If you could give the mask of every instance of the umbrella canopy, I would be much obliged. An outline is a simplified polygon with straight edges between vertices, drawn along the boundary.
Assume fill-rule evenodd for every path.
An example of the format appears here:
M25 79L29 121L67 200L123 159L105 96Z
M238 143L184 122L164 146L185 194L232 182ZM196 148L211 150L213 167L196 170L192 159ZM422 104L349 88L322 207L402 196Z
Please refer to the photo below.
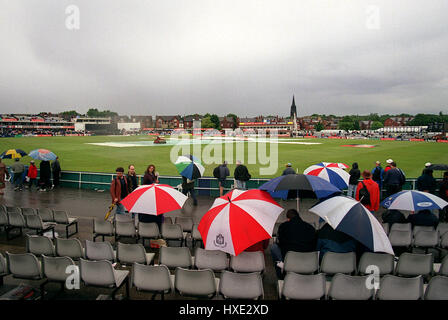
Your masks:
M315 165L323 166L324 167L333 168L348 169L349 167L348 165L344 163L326 162L322 162L318 164Z
M323 219L334 229L347 234L375 252L384 252L394 254L391 244L383 228L376 218L359 202L351 198L343 196L337 196L326 200L310 208L309 211L318 215Z
M446 164L433 164L429 166L428 169L435 170L441 170L445 171L448 170L448 165Z
M183 194L172 187L164 184L153 184L149 185L144 185L137 188L120 202L130 212L140 213L153 215L157 215L176 210L181 209L188 197Z
M26 152L20 149L11 149L7 150L0 155L0 158L11 159L20 158L26 156L27 154Z
M216 199L209 211L203 216L199 224L198 229L201 234L206 250L220 250L236 256L237 255L252 245L262 240L271 238L275 223L279 215L284 210L281 206L277 204L267 192L255 189L245 191L234 189L222 197Z
M182 176L187 178L191 180L199 178L203 175L205 169L202 165L199 159L191 155L184 155L186 156L181 156L176 160L175 165L178 171L181 175Z
M435 209L442 209L448 205L448 202L439 197L429 193L413 190L406 191L402 191L392 195L386 198L381 204L384 208L411 211L417 212L418 211L428 209L430 210Z
M298 190L298 196L303 197L315 195L318 198L325 198L336 193L340 193L342 191L332 184L322 178L310 175L298 174L289 174L272 179L259 187L259 189L272 192L284 190Z
M34 149L36 150L32 150L29 154L30 157L37 160L48 161L55 160L57 156L52 152L46 149Z
M340 189L344 189L348 187L350 176L350 174L343 170L338 167L327 167L317 164L319 165L313 165L304 170L304 174L316 176L324 179L334 185Z

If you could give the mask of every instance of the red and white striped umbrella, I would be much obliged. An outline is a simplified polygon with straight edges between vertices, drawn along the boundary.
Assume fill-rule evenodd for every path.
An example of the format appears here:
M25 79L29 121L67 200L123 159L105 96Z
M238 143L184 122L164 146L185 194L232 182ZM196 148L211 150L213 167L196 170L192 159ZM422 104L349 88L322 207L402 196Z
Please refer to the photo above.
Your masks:
M330 167L328 168L335 167L342 169L347 169L350 167L346 164L342 163L326 162L322 162L316 165L323 165L325 167Z
M176 210L181 209L188 197L183 194L172 187L164 184L153 184L149 185L144 185L137 188L120 202L130 212L140 213L153 215L157 215Z
M309 175L313 175L324 179L331 183L340 189L344 189L348 187L350 176L347 172L343 170L338 167L326 167L319 165L313 165L304 170L304 174Z
M228 193L222 197L216 199L209 211L204 215L199 224L198 229L202 237L206 250L220 250L236 256L247 248L260 241L271 238L274 226L277 219L283 208L270 196L268 192L257 189L245 191L235 189Z

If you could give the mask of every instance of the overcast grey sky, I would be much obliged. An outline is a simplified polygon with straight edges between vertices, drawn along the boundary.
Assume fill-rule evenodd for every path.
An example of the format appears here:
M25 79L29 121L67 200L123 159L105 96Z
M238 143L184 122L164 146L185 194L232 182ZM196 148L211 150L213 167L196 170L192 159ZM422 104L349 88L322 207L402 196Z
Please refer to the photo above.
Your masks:
M118 0L0 0L0 113L36 113L42 111L57 112L74 109L84 114L90 107L113 110L120 114L179 115L210 112L222 115L232 112L242 116L269 114L288 115L293 93L295 95L299 116L315 113L342 114L448 112L448 0L391 0L387 1L341 0L279 0ZM76 17L65 9L71 4L79 8L79 30L70 30L65 25Z

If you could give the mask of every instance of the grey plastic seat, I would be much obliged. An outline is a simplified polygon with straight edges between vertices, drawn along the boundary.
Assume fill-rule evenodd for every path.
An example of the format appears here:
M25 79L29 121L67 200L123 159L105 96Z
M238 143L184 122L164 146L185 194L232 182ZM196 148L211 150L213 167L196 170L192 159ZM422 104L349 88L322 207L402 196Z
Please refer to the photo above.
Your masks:
M115 261L116 259L116 255L112 247L111 243L107 241L101 242L96 242L88 240L86 240L85 253L86 259L91 260L102 260Z
M411 223L393 223L390 229L390 232L395 231L408 231L412 232L412 227Z
M227 271L223 271L220 278L219 285L219 292L224 298L229 299L261 299L264 297L264 293L262 279L261 275L257 272L251 273L236 273Z
M56 255L61 257L64 256L69 257L74 260L78 260L81 258L85 258L84 249L81 244L80 240L75 238L71 239L56 238L55 241L55 245Z
M1 210L0 211L0 227L2 227L6 229L8 225L8 216L6 212Z
M417 254L409 253L405 252L400 255L398 262L396 266L395 274L399 276L410 277L414 277L420 275L427 277L431 276L433 273L433 258L432 254Z
M65 225L66 231L66 237L68 238L73 235L77 233L78 233L78 220L77 218L69 217L68 213L66 211L62 210L54 210L54 219L57 224L60 224ZM75 226L75 232L69 233L69 227L71 226Z
M368 275L364 276L352 276L344 274L338 273L332 277L330 288L328 294L328 299L343 300L369 300L373 298L374 294L374 288L370 289L367 288L366 283L369 277Z
M174 223L177 224L181 225L183 232L191 233L192 231L194 222L192 218L190 217L176 217Z
M43 279L43 275L42 271L41 264L35 255L31 253L13 254L6 252L8 267L9 272L13 275L14 278L35 280L39 280Z
M194 258L194 266L198 269L210 269L214 271L222 271L228 269L229 265L229 260L226 253L218 250L207 250L200 248L196 248Z
M371 274L366 272L368 267L371 265L377 266L380 272L380 276L387 274L393 274L394 270L394 256L390 254L384 253L366 252L361 256L358 267L358 271L359 275Z
M448 277L439 275L432 278L429 283L425 291L425 300L448 300Z
M214 297L217 293L217 289L216 280L213 271L209 269L199 270L191 270L177 267L175 271L175 283L174 287L176 292L183 296L189 297L206 298L210 299Z
M392 246L393 247L407 247L411 246L412 242L412 233L411 231L407 231L391 230L389 234L389 239Z
M164 216L163 224L164 223L169 224L173 224L173 221L171 217Z
M160 232L157 223L147 223L139 222L138 225L138 235L142 240L143 245L144 245L145 239L158 239L160 236Z
M413 233L414 238L416 234L420 231L435 231L434 227L430 226L414 226L413 231L412 229Z
M37 214L37 210L33 208L23 208L22 206L21 211L24 216L29 215L35 215Z
M439 241L439 238L438 233L436 230L428 231L420 230L422 231L418 231L414 236L414 239L413 243L414 247L426 248L425 249L427 253L428 248L434 248L438 245Z
M124 285L126 286L126 297L129 298L129 283L128 279L129 271L125 270L115 270L113 267L111 262L106 260L96 261L91 261L80 259L80 271L82 280L86 286L92 286L108 288L113 288L112 295L112 299L115 300L115 295L118 290Z
M235 272L247 272L245 273L258 272L263 273L265 269L265 263L264 256L263 252L258 251L254 252L247 252L243 251L237 256L231 256L230 263L230 268Z
M0 286L4 285L3 284L3 278L9 274L7 273L9 273L6 259L0 252Z
M437 227L437 230L439 234L440 239L445 233L447 233L448 231L448 222L440 222Z
M32 230L35 230L37 235L43 235L45 232L50 231L52 232L53 240L55 237L55 233L54 229L56 225L56 223L48 222L43 222L41 217L38 215L25 215L26 223L28 228Z
M37 211L38 215L42 217L43 222L55 222L54 219L53 210L49 208L41 208L37 209Z
M138 239L134 221L130 220L132 221L123 222L117 221L115 223L115 241L116 241L121 237L128 237L133 238L137 241Z
M118 242L117 245L117 260L122 264L132 264L135 262L142 264L151 264L154 258L155 254L153 253L146 253L145 248L140 244L126 244Z
M342 253L326 252L323 257L321 262L320 271L328 275L333 275L337 273L350 274L354 273L356 270L356 256L354 252Z
M178 267L187 268L191 268L192 264L191 254L189 248L185 247L161 247L160 250L159 263L166 266L171 269Z
M144 291L148 292L153 293L152 300L156 297L157 294L160 294L163 301L164 295L172 292L174 288L173 287L173 282L171 279L169 269L164 265L160 265L156 266L134 263L132 268L131 281L131 285L135 287L139 291Z
M441 236L440 241L440 247L445 249L448 248L448 232L446 232Z
M443 259L439 270L437 275L448 276L448 255L446 255Z
M6 206L6 210L8 214L11 213L18 213L22 214L22 211L20 207L18 207Z
M49 257L42 254L42 259L43 275L47 278L45 282L41 284L41 292L45 294L45 285L50 282L56 282L61 284L61 290L64 290L65 286L69 273L66 273L68 267L72 265L76 265L73 260L69 257Z
M386 234L388 235L390 231L390 224L388 223L382 223L382 226Z
M19 212L15 210L13 210L8 212L8 226L6 229L7 240L10 240L17 237L22 235L23 233L23 228L26 228L26 221L23 215ZM15 229L19 229L19 234L13 237L10 237L10 232Z
M49 256L54 256L55 254L55 249L52 241L48 237L35 235L27 235L26 240L26 251L35 255L38 256L44 255Z
M305 275L299 274L292 272L288 272L283 280L278 280L278 291L280 299L295 300L317 300L321 299L325 297L326 291L326 279L325 274L322 273L310 275Z
M272 237L276 237L278 232L279 227L281 224L282 223L278 223L278 222L274 224L273 233L272 232Z
M380 287L377 292L376 298L379 300L420 300L423 296L423 280L422 276L418 276L413 278L405 278L392 275L386 275L380 279Z
M180 246L182 246L183 242L184 236L182 228L179 224L175 224L163 223L161 229L161 234L162 238L168 241L180 241Z
M293 272L301 274L312 274L317 272L319 268L319 252L315 251L316 252L303 252L287 251L284 261L284 272Z
M198 224L194 224L193 226L192 235L192 245L194 249L196 247L196 243L199 242L202 244L203 242L202 237L198 229Z
M104 241L106 236L114 236L114 225L110 222L106 220L100 219L94 219L93 222L93 241L95 241L97 237L101 236L102 237L102 241Z

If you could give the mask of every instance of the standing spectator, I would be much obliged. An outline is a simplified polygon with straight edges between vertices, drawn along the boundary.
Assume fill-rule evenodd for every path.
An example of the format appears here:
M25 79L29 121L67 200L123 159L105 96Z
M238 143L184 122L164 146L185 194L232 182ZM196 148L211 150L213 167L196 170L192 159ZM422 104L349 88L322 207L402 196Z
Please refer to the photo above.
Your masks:
M362 174L364 180L360 182L357 187L356 196L356 200L359 201L368 209L373 213L379 209L380 197L379 187L377 183L371 179L372 174L369 170L364 170ZM367 191L364 190L367 189Z
M352 168L349 172L350 176L348 189L347 196L354 198L356 193L356 187L358 184L358 180L360 179L360 175L361 175L360 171L358 168L358 163L356 162L352 164Z
M186 195L189 193L193 199L193 205L196 206L197 206L197 199L195 193L194 185L195 183L195 179L191 180L183 176L182 177L182 192L185 196Z
M23 174L25 170L25 167L23 163L21 163L19 158L15 158L15 161L13 165L12 163L11 169L14 174L13 178L13 182L15 186L14 190L17 191L17 190L21 191L23 186Z
M443 179L440 183L439 188L439 196L446 201L448 201L448 171L446 171L445 173L444 171ZM444 210L439 210L439 221L442 222L448 222L448 206L443 209ZM0 176L0 181L1 179L1 174Z
M59 161L59 157L55 157L57 158L52 162L51 166L53 177L53 184L52 189L55 188L59 187L60 180L61 168Z
M372 171L372 180L376 182L378 184L380 191L380 196L383 183L384 170L381 166L381 162L380 161L376 161L375 164L376 165L374 169Z
M391 165L391 169L386 172L385 175L384 180L384 184L386 188L386 197L387 197L396 193L402 191L402 186L403 186L405 182L405 178L404 174L401 170L396 167L396 163L392 161Z
M286 215L287 221L280 225L277 234L277 242L271 246L271 253L278 278L282 277L281 269L277 264L284 261L287 251L306 252L310 252L315 250L316 242L316 232L314 227L302 220L298 212L294 209L288 210Z
M129 191L128 187L127 180L124 176L124 170L122 167L118 167L116 170L117 177L111 182L110 192L112 201L116 206L116 214L125 214L126 210L124 206L119 202L123 199L128 195Z
M159 183L158 176L156 175L155 166L152 164L148 166L146 172L145 170L143 181L143 185L149 185L155 183Z
M31 190L33 185L35 185L38 190L37 177L37 168L35 165L34 159L30 161L30 167L29 165L27 176L29 180L29 189Z
M129 165L128 167L128 171L127 176L126 176L129 188L129 192L131 192L135 190L138 186L138 178L135 171L135 167L133 165Z
M425 169L429 169L429 168L432 164L430 162L426 162L428 163L425 163L425 167L422 171L422 176L424 173Z
M9 178L9 173L4 163L2 163L2 159L0 157L0 195L2 195L4 194L3 189L5 188L6 184L6 179Z
M433 177L433 170L429 169L424 169L422 175L417 179L416 183L416 187L418 191L428 192L432 194L435 194L436 187L437 185L436 181Z
M220 193L220 197L222 197L224 192L224 186L226 179L230 174L229 170L227 166L227 161L224 161L223 164L222 164L214 169L213 174L215 178L217 178L219 186Z
M327 251L339 253L357 252L357 241L350 236L340 231L335 230L327 223L317 232L317 245L316 249L320 252L319 257L319 261L321 262L324 255Z
M387 164L384 170L386 172L390 170L391 168L391 163L394 161L391 159L390 159L386 160L386 162Z
M41 188L40 191L45 191L48 189L46 188L51 188L51 171L50 162L48 161L41 161L40 166L40 183L39 183Z
M287 163L286 168L283 172L282 175L294 174L296 173L292 167L292 164L291 163Z
M250 175L246 166L242 164L240 160L236 160L236 167L234 171L234 178L235 180L234 185L235 183L234 188L242 190L246 190L246 182L250 180L251 179L251 175Z

